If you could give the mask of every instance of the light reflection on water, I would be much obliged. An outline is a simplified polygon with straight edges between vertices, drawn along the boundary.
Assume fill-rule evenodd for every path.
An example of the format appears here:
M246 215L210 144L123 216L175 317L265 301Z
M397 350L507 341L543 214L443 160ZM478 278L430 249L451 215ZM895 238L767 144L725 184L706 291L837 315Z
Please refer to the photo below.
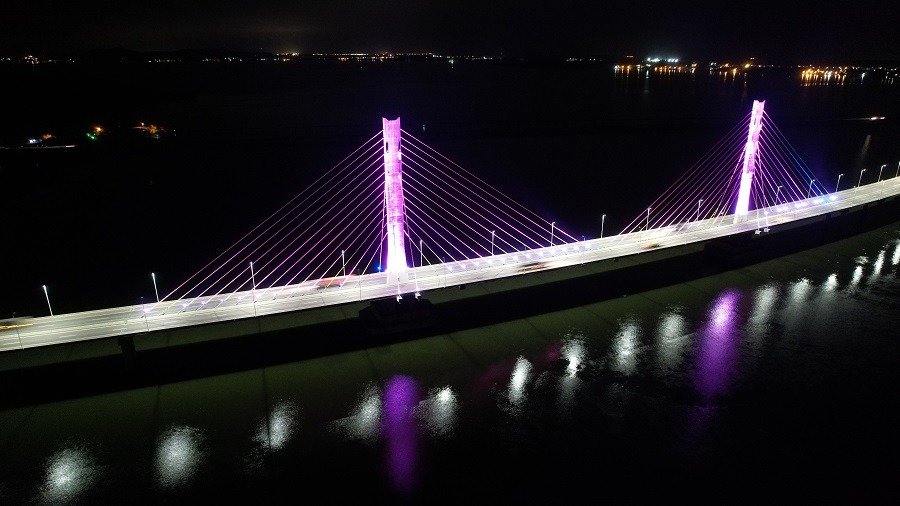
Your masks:
M828 276L825 282L822 286L822 290L825 292L831 292L836 289L838 284L837 279L837 273L833 273Z
M576 391L583 382L577 375L580 370L584 369L588 360L583 334L570 332L564 337L560 352L562 356L567 362L566 367L558 381L559 386L558 397L558 405L562 413L572 407Z
M869 279L871 283L873 281L879 277L885 261L886 250L881 250L878 255L873 265L872 272Z
M457 422L458 399L456 394L449 385L439 388L430 389L426 399L420 402L416 409L416 413L430 433L434 436L439 436L443 437L450 436L454 433Z
M637 364L637 358L638 342L640 335L640 329L637 324L633 319L626 319L620 323L620 328L614 340L613 347L613 360L612 369L625 375L629 375L635 372Z
M897 240L895 246L891 261L893 266L897 266L900 262L900 240Z
M52 455L46 462L46 474L40 490L40 496L41 502L52 504L78 502L84 493L94 486L101 472L94 459L88 451L82 447L76 446L63 449Z
M526 382L532 369L532 365L525 357L519 356L512 372L508 388L508 398L510 403L516 407L520 407L524 398Z
M861 280L863 272L863 268L862 265L857 265L854 270L850 283L849 282L849 287L854 287L859 284L860 279Z
M811 292L812 286L809 279L805 278L802 278L791 284L788 290L789 296L786 304L793 310L797 310L805 303Z
M414 379L408 376L398 375L388 380L385 386L384 399L384 425L383 429L386 447L387 470L393 484L398 491L405 494L411 492L415 486L416 482L418 458L418 445L417 426L413 411L418 403L418 385Z
M381 416L381 399L380 392L375 384L370 383L365 386L361 398L350 416L332 422L333 429L344 434L347 438L371 441L377 439Z
M296 428L299 410L293 402L285 401L277 404L273 409L268 419L268 423L264 420L259 423L257 430L253 438L254 442L261 447L267 448L271 450L281 450L293 434Z
M567 335L561 349L562 356L566 359L568 363L566 369L567 376L574 377L580 368L582 368L585 360L585 348L583 342L583 338L579 335L575 336Z
M702 324L699 334L699 348L697 358L697 389L703 400L710 401L727 391L736 364L738 340L738 316L737 311L741 296L739 291L732 289L721 292L708 311L707 320Z
M769 321L772 318L774 309L778 300L779 294L778 287L768 284L758 289L754 298L754 303L750 313L750 322L756 324L762 324Z
M672 371L677 369L681 364L686 346L690 340L690 334L687 328L687 320L680 314L681 308L668 310L660 316L657 328L657 359L659 368L664 371Z
M167 429L157 440L156 461L156 472L159 483L163 488L169 488L182 487L190 483L205 459L205 453L202 447L204 436L200 429L188 426L174 426Z

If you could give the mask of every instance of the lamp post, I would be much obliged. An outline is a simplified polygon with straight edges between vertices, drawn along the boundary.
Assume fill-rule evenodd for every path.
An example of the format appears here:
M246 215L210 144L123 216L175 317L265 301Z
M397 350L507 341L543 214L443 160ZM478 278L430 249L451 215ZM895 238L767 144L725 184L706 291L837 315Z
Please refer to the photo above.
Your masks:
M651 208L648 207L647 212L646 230L649 230L649 223Z
M257 312L256 303L257 301L255 293L256 286L255 281L255 272L252 260L249 263L251 272L252 292L252 296L254 311L254 316L257 316Z
M342 276L346 276L346 267L345 250L341 249L342 265Z
M867 169L863 168L860 173L860 174L857 186L858 188L861 184L861 181L863 174Z
M604 229L606 214L603 214L601 220L601 231L600 238L602 239L604 235ZM898 167L900 167L900 163L898 163Z
M806 196L807 200L809 198L811 194L811 190L814 182L815 182L815 179L811 179L810 182L808 189L808 191Z
M42 285L43 292L44 292L50 314L50 316L53 316L53 313L46 285Z
M881 180L882 175L883 171L886 166L886 164L882 164L884 165L881 165L878 178L878 182L882 181Z
M554 232L555 226L555 222L551 222L550 244L551 248L553 245Z
M701 205L704 200L703 199L699 199L698 202L697 212L697 216L696 221L699 221L700 211Z
M155 273L151 272L151 276L154 288L155 295L156 297L157 303L160 301L158 292L156 279L155 277Z
M840 181L842 177L845 174L841 173L838 177L836 186L835 188L835 192L837 192L839 187Z
M494 254L494 246L495 230L492 230L491 233L491 251L490 253L492 257Z
M777 206L779 203L779 195L781 190L783 186L778 184L775 197L775 205Z
M423 243L423 239L420 238L419 244L420 254L420 267L424 265L424 256Z
M897 172L895 174L895 178L899 176L900 176L900 161L898 161L898 165Z

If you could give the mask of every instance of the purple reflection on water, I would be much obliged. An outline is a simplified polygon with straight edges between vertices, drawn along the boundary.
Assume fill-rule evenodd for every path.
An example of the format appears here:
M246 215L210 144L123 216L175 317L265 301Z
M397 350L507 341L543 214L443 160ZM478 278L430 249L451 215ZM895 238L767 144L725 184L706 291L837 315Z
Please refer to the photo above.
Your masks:
M711 307L706 321L699 333L699 348L697 356L696 373L696 384L699 394L706 400L711 400L726 391L736 364L738 339L738 316L737 311L741 295L739 291L729 290L720 294Z
M417 432L416 421L413 416L413 409L419 402L419 387L413 378L406 376L394 376L386 383L384 395L384 407L383 430L386 446L387 471L397 490L404 493L411 492L415 485L417 458Z

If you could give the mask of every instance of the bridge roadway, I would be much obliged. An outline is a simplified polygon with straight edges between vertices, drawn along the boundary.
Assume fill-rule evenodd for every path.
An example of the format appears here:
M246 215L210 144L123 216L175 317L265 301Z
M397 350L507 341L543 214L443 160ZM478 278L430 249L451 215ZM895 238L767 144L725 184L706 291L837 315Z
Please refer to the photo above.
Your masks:
M410 297L412 293L512 276L523 275L540 270L555 269L708 240L777 226L858 206L900 194L900 178L895 178L822 196L751 211L746 220L738 223L729 215L655 229L489 257L410 268L407 281L389 284L384 272L348 277L342 285L321 288L318 280L288 286L255 290L255 305L252 291L105 309L16 320L0 331L0 352L211 323L394 296L400 293Z

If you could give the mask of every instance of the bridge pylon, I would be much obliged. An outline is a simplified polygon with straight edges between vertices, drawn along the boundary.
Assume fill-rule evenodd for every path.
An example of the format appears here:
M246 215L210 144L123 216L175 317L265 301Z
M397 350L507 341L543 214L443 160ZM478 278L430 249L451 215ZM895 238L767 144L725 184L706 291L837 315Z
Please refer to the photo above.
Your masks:
M405 245L406 226L402 175L401 132L400 118L393 120L383 119L384 168L385 172L384 197L384 212L386 243L386 263L385 270L389 283L408 280L407 263Z
M754 100L752 108L751 117L748 130L748 136L743 155L742 170L739 186L738 196L734 214L734 222L737 223L744 220L749 211L749 205L752 182L756 169L756 162L758 157L759 143L759 137L762 127L762 123L765 101Z

